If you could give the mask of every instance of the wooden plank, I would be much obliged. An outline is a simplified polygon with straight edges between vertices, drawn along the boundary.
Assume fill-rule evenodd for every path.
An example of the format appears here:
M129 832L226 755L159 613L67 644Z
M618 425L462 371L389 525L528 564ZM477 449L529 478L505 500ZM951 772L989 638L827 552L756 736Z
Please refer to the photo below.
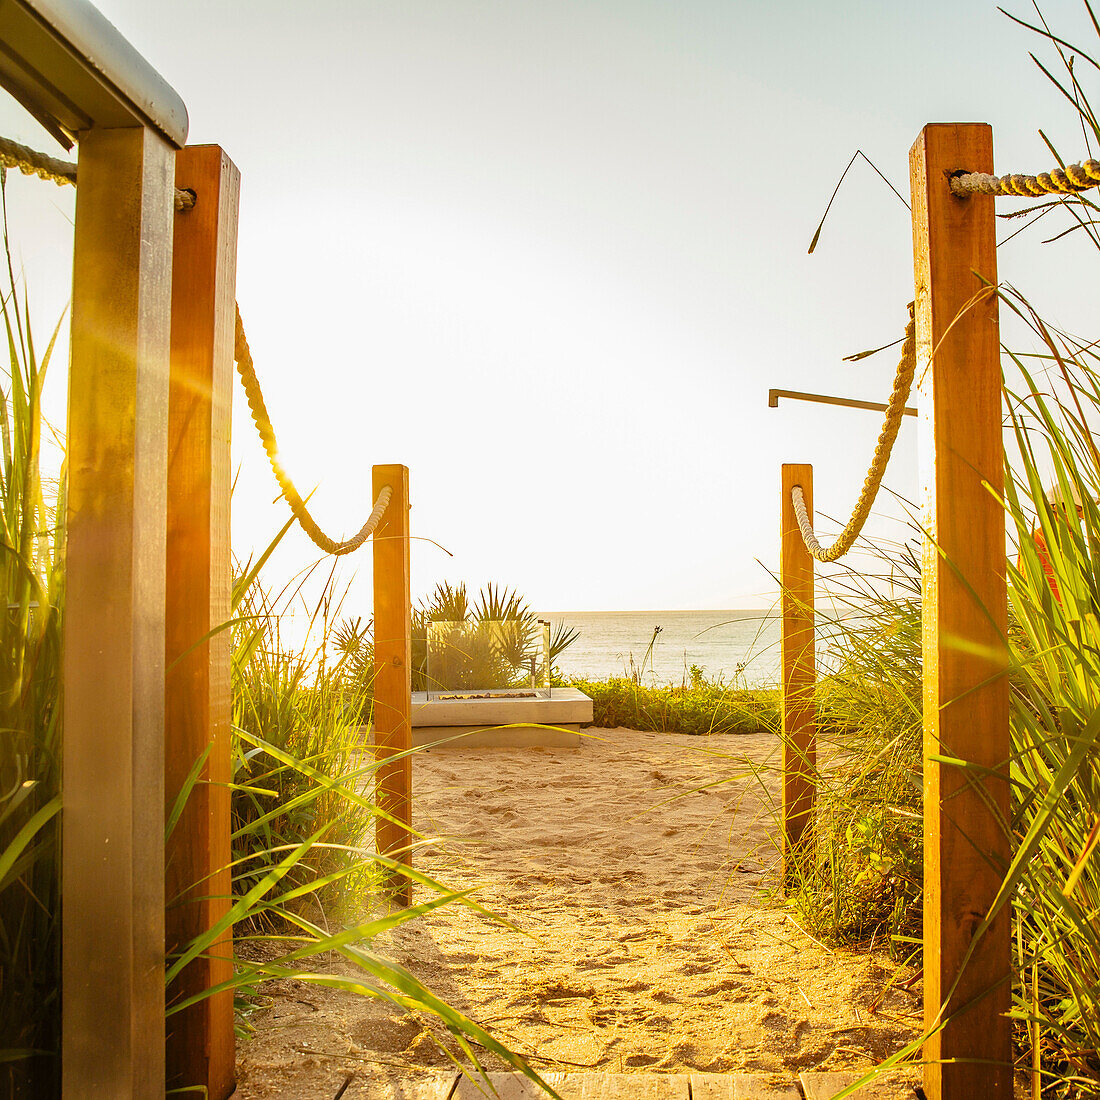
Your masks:
M373 718L377 766L376 779L376 804L386 815L377 818L376 835L379 852L411 864L411 756L391 757L411 750L411 604L410 581L408 468L400 465L374 465L372 481L374 499L387 484L392 490L392 497L373 539L375 668ZM403 875L393 874L388 884L397 903L411 904L411 883Z
M170 810L199 757L207 753L206 764L169 839L166 856L166 948L171 954L216 924L231 906L230 849L231 707L229 630L200 641L230 619L230 426L232 397L239 172L218 146L194 146L176 156L176 187L196 192L196 206L176 214L173 256L171 362L169 389L166 611L165 795ZM234 1089L235 1061L232 990L226 990L170 1017L167 1022L167 1088L203 1086L212 1100L224 1100ZM232 935L229 930L184 971L167 992L171 1004L232 978Z
M690 1091L692 1100L742 1100L735 1092L735 1079L733 1074L709 1074L698 1073L690 1075ZM801 1100L796 1093L792 1100Z
M553 1072L542 1074L543 1078L565 1100L690 1100L689 1075L648 1074L643 1073ZM489 1079L500 1100L543 1100L548 1095L525 1076L515 1073L489 1073ZM480 1100L491 1093L476 1082L463 1077L453 1095L453 1100Z
M989 296L965 311L986 282L997 284L993 198L979 195L962 198L952 195L946 179L954 171L993 172L992 131L985 124L927 125L911 150L917 349L925 539L923 548L925 889L925 1028L949 1020L925 1045L925 1089L929 1100L1011 1096L1010 965L1009 912L1007 907L980 941L963 973L959 970L1009 861L1007 760L1009 753L1004 514L994 497L1004 487L997 299ZM960 768L931 761L938 752L992 769L996 774L970 786Z
M581 1094L582 1100L690 1100L689 1075L674 1075L650 1073L642 1074L619 1073L615 1074L590 1074Z
M805 1100L830 1100L866 1074L856 1072L804 1072L799 1074ZM916 1093L911 1087L886 1080L865 1085L851 1093L845 1100L914 1100Z
M337 1084L324 1094L326 1099L339 1093L341 1100L380 1100L381 1096L388 1100L450 1100L458 1074L454 1071L427 1071L415 1077L401 1078L391 1077L382 1082L372 1073L360 1074L351 1070L349 1066L347 1083ZM234 1092L228 1100L241 1100L241 1093ZM309 1095L319 1095L319 1090L315 1088ZM278 1095L290 1097L290 1092L284 1092ZM293 1094L296 1098L302 1090Z
M736 1073L732 1074L694 1074L690 1075L692 1100L802 1100L802 1096L797 1086L791 1081L778 1082L776 1075Z
M456 1073L439 1073L434 1078L421 1081L398 1081L392 1087L392 1100L451 1100L456 1080L460 1076ZM375 1096L374 1091L364 1095Z
M554 1072L541 1075L564 1100L689 1100L744 1100L801 1100L802 1095L794 1081L777 1082L776 1075L746 1074L662 1074L579 1072L562 1073ZM501 1100L536 1100L547 1095L527 1078L517 1073L490 1073L489 1077ZM485 1095L478 1083L461 1078L452 1100L478 1100ZM843 1075L819 1074L815 1076L832 1079ZM857 1079L857 1075L849 1075L844 1084Z
M735 1091L735 1076L731 1074L709 1074L698 1073L690 1075L690 1090L692 1100L743 1100ZM797 1093L789 1100L800 1100Z
M792 877L795 852L811 839L816 792L816 714L813 697L816 676L814 620L814 562L802 538L792 500L792 488L801 485L808 515L813 518L813 468L807 464L783 464L781 483L781 532L780 565L782 626L781 656L782 670L783 799L783 863L785 883Z
M64 1096L108 1096L151 1097L164 1094L164 682L165 512L174 158L169 145L147 128L92 130L80 136L76 205L68 437L67 573L64 642L62 1048Z
M487 1075L498 1100L543 1100L548 1094L522 1074L507 1072L493 1072ZM460 1077L452 1096L452 1100L483 1100L487 1096L493 1097L494 1093L478 1077ZM543 1074L544 1079L566 1100L574 1100L574 1094L563 1093L565 1074Z
M389 1081L386 1085L384 1094L388 1100L450 1100L458 1074L452 1071L439 1072L413 1079L398 1079ZM365 1078L361 1080L354 1078L343 1094L342 1100L378 1100L380 1094L378 1081L374 1078Z

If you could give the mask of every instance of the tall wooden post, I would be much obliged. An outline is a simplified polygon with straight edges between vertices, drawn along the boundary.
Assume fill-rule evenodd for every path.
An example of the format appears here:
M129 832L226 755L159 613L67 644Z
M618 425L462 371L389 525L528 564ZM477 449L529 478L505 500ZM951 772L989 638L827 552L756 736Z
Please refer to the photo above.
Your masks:
M810 841L816 792L816 714L813 696L816 678L815 654L814 561L803 541L792 501L792 488L801 486L809 517L813 516L813 467L807 464L783 464L781 483L781 545L780 552L782 636L783 834L783 858L784 882L789 881L797 851Z
M169 839L166 857L166 943L169 953L179 950L222 918L231 906L230 845L230 632L221 628L230 619L230 424L232 397L239 172L218 146L193 146L176 154L176 187L196 193L195 207L176 214L173 263L167 519L165 794L170 809L197 761L206 753L205 764ZM204 1086L211 1100L224 1100L235 1088L235 1057L232 990L226 990L171 1016L167 1024L167 1088ZM232 978L232 936L228 931L180 974L167 993L171 1004Z
M411 747L411 615L408 468L400 465L373 466L373 496L387 485L393 490L391 499L373 539L375 665L373 723L377 766L376 778L377 806L385 814L377 819L377 851L411 864L411 757L407 755ZM411 904L411 882L398 872L390 876L389 888L395 900L404 905ZM407 754L397 759L389 759L398 753Z
M76 206L68 429L69 469L66 598L64 626L63 853L63 1091L65 1096L164 1096L164 700L165 514L174 156L172 148L149 128L92 129L80 136Z
M1005 516L995 497L1003 488L1002 412L997 299L980 293L984 281L997 284L994 199L986 196L955 197L947 181L952 172L993 172L992 130L983 124L925 126L910 154L913 226L924 539L923 568L925 903L924 913L925 1021L928 1029L948 1020L925 1044L925 1090L930 1100L1012 1095L1010 1008L1010 915L1007 906L976 944L973 935L988 911L1009 860L1007 761L1010 755L1006 648ZM939 754L970 762L995 773L980 779L932 758Z

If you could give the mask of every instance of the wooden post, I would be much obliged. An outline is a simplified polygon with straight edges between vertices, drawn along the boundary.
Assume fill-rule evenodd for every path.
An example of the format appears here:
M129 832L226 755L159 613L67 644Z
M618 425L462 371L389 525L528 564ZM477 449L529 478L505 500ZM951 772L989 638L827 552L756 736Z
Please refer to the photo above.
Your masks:
M164 657L166 460L174 150L149 128L91 129L80 137L76 204L69 396L66 608L64 622L62 1053L63 1096L164 1097Z
M925 823L924 991L926 1028L951 1020L925 1044L925 1091L930 1100L1012 1096L1010 969L1010 914L1007 906L975 945L974 932L986 915L1009 861L1007 761L1009 757L1005 516L995 497L1003 488L1002 410L997 298L979 296L984 281L997 284L994 199L986 196L955 197L947 184L952 172L993 172L992 129L985 124L935 125L924 128L910 154L916 299L917 379L919 388L923 514L924 791ZM997 773L984 779L970 778L958 767L932 761L937 753L974 763ZM960 976L965 953L974 950Z
M792 501L791 488L801 485L808 515L813 516L813 466L806 464L783 464L781 484L781 544L780 557L782 616L782 643L783 831L783 865L785 882L789 881L796 851L811 839L816 789L816 714L813 696L816 678L815 659L814 561L803 541Z
M375 672L373 715L374 742L377 761L376 784L376 803L386 816L377 818L377 850L410 865L411 828L411 756L389 761L394 754L407 753L411 746L411 617L408 468L400 465L373 466L373 497L387 484L393 490L391 499L373 539ZM411 904L411 882L398 872L388 877L393 899L406 906Z
M177 153L175 187L196 193L195 207L176 214L173 262L167 520L165 793L170 810L198 759L207 753L206 763L168 842L166 861L166 946L172 954L212 927L229 909L231 902L230 800L231 636L227 629L206 638L230 619L230 427L232 396L239 172L218 146L194 146ZM211 1100L225 1100L236 1086L232 990L226 990L168 1018L167 1088L204 1086ZM232 978L232 935L228 931L180 974L167 993L171 1004Z

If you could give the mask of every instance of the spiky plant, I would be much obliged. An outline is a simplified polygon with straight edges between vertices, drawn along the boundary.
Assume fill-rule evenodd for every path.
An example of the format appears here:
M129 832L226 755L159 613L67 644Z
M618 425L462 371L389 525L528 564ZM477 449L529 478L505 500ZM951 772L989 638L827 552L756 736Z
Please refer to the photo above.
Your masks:
M35 347L26 295L18 291L8 250L4 215L7 283L0 301L8 347L8 372L0 382L0 573L3 585L0 607L0 1096L47 1096L57 1088L59 1027L59 876L61 611L63 595L63 539L58 517L64 515L64 476L46 492L41 468L43 435L42 392L58 328L39 357Z

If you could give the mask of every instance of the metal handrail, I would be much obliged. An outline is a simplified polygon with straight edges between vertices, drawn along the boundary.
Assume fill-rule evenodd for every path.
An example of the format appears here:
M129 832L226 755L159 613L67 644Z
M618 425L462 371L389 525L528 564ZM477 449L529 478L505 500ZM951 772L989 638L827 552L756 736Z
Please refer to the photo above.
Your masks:
M121 34L89 0L0 0L0 83L66 148L71 148L79 133L93 128L148 126L155 130L178 149L186 143L189 119L182 99L144 57Z

